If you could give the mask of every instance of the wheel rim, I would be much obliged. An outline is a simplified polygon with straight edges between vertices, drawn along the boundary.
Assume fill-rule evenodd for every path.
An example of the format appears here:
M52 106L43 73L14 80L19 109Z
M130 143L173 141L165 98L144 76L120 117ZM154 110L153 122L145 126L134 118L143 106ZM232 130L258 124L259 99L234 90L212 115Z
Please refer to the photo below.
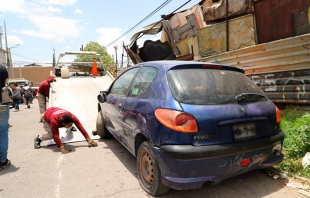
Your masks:
M151 188L153 184L154 178L154 168L151 156L150 155L147 151L144 151L142 155L140 167L140 172L141 178L144 184L147 188Z

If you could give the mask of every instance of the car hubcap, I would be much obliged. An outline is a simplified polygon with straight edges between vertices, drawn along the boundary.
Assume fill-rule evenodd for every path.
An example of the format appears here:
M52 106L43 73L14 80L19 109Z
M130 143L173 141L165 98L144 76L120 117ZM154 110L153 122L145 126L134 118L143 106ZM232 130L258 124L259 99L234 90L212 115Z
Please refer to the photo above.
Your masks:
M150 154L147 152L145 152L142 158L141 163L141 167L140 171L142 178L145 182L144 182L147 187L150 188L152 186L153 182L154 175L153 164Z

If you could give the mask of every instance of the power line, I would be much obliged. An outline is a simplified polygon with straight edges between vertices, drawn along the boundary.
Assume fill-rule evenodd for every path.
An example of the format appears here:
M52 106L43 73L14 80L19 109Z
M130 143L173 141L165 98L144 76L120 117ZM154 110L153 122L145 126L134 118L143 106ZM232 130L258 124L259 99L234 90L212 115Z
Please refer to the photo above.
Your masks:
M154 28L156 26L164 20L164 17L163 19L159 21L155 24L147 31L146 32L141 34L137 39L139 39ZM188 1L172 12L168 16L174 13L190 2L192 0L188 0Z
M115 40L113 41L109 44L104 47L106 48L110 46L116 42L121 38L127 34L143 22L152 16L165 6L173 0L167 0L146 17L137 24L130 29L122 35Z
M34 59L23 56L13 53L10 54L14 54L14 55L22 57L28 59L37 61L41 62L38 60Z

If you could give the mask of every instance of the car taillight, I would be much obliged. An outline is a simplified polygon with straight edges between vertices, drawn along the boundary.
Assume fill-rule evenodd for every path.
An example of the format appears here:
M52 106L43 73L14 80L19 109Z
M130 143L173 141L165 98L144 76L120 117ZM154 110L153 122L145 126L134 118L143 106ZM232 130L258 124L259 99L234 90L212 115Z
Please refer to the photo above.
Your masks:
M187 113L169 109L156 109L155 111L155 115L159 122L160 122L165 126L171 129L176 131L181 132L193 133L198 132L198 126L195 118L191 115Z
M202 68L207 69L222 69L222 66L220 65L203 65Z
M244 167L248 166L252 161L252 159L248 158L243 160L240 162L240 164L243 168Z
M276 108L276 123L280 123L281 119L281 114L279 109L278 108L277 106Z

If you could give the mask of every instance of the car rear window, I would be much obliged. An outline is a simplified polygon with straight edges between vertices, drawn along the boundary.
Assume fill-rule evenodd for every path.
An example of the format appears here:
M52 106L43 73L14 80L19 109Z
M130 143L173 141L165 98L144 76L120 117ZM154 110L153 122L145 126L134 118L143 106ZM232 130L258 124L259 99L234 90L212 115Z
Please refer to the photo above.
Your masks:
M251 80L247 76L240 72L224 70L190 68L192 69L175 69L167 71L167 77L171 91L176 100L180 102L192 104L226 104L237 103L237 96L241 94L245 94L249 93L262 95L264 97L257 97L257 100L250 101L252 102L266 101L267 97L261 89Z

